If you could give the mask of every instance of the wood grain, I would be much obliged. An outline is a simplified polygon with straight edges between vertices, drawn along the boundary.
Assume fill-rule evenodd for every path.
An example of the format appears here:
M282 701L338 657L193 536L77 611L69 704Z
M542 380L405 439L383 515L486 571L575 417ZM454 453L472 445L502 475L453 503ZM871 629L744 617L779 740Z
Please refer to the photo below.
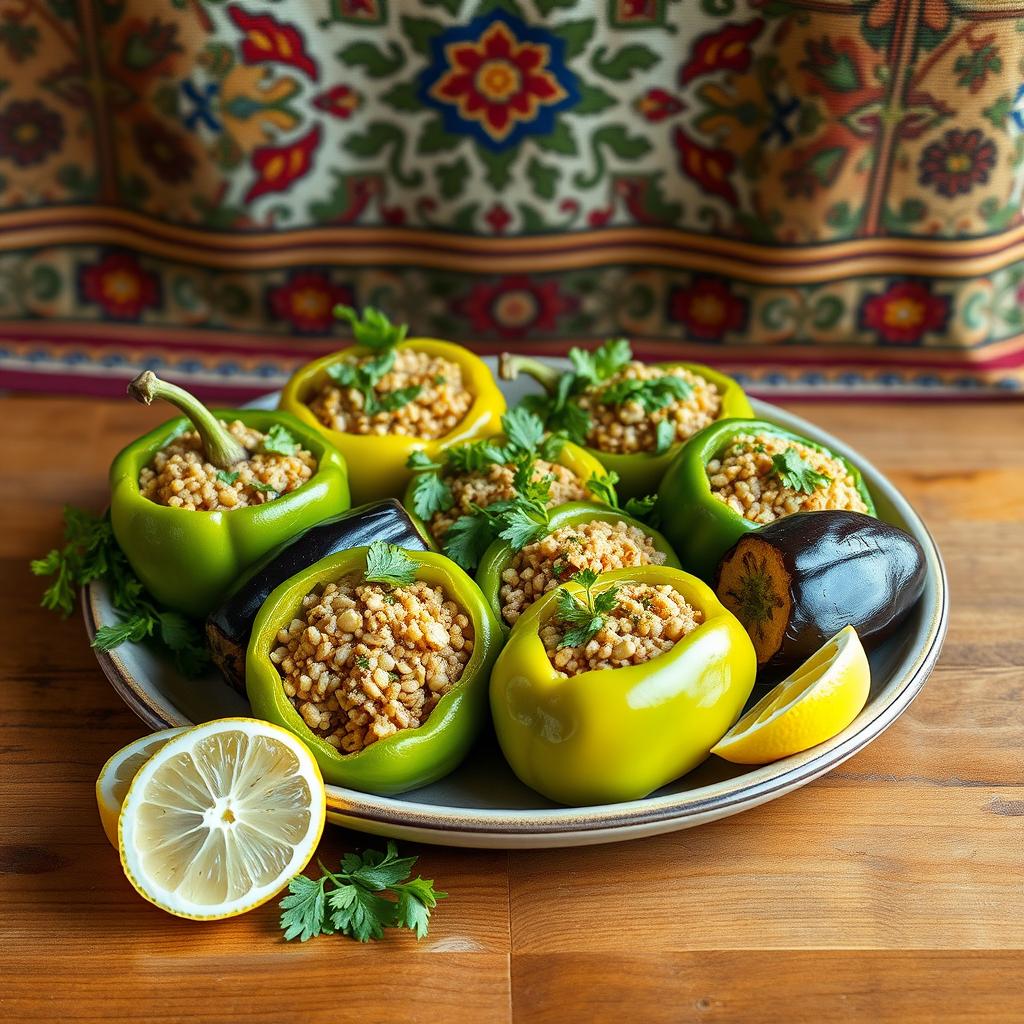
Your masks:
M78 618L62 622L37 608L43 583L27 574L27 560L57 542L62 503L103 506L107 467L116 450L162 417L125 403L19 397L0 399L8 444L0 494L6 527L0 534L0 963L0 1009L5 1019L40 1021L475 1021L819 1022L1010 1022L1024 1019L1018 974L1024 965L1024 916L1020 912L1024 858L1024 512L1024 407L1013 404L936 405L802 404L794 408L859 449L902 488L933 529L950 571L953 616L941 663L919 699L888 733L823 780L762 808L687 832L615 846L509 854L409 846L424 874L451 892L423 943L402 934L370 946L326 938L302 946L280 942L273 904L238 920L202 926L169 918L135 897L103 835L94 810L93 779L108 754L143 730L108 687L88 650ZM367 841L353 833L329 829L320 854L330 859Z

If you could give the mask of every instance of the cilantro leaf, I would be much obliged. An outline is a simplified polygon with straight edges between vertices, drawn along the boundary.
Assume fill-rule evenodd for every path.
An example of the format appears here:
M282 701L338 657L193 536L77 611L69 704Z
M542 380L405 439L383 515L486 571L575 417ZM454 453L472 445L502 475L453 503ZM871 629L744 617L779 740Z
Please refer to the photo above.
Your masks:
M619 503L615 487L619 480L619 475L613 471L600 475L592 475L586 482L586 489L595 499L608 505L612 508L619 508Z
M535 454L538 450L544 436L545 430L543 422L538 416L522 406L510 410L501 417L501 424L511 446L519 452L529 454Z
M591 591L599 576L593 571L585 568L570 578L584 588L585 594L583 601L564 588L559 590L557 598L557 615L560 622L569 627L558 644L558 648L584 646L600 631L609 616L618 605L618 586L612 586L595 597Z
M539 519L524 507L514 507L501 517L502 527L498 534L500 538L508 541L513 550L517 551L546 535L548 527L547 518Z
M139 642L152 634L155 625L153 617L143 614L136 614L114 625L103 625L96 632L91 646L103 651L108 651L126 642Z
M632 354L629 342L624 338L609 340L592 352L577 348L570 349L569 357L577 377L589 385L596 384L609 378L632 361Z
M658 496L654 494L638 498L629 498L623 510L628 515L639 520L643 520L651 522L652 517L658 507Z
M415 400L422 391L422 385L418 384L380 393L371 389L365 393L364 412L368 415L374 415L380 412L394 412Z
M266 434L260 446L263 452L287 455L293 455L299 450L300 444L291 433L282 424L274 424Z
M550 431L561 433L567 439L577 444L584 444L591 425L591 419L589 413L572 400L578 379L573 373L565 373L558 380L554 394L533 394L525 396L519 405L538 416Z
M421 520L428 521L438 512L447 511L453 507L454 499L450 488L439 473L432 471L420 472L413 480L410 491L413 511Z
M252 479L254 480L246 481L246 485L261 493L272 493L276 495L278 493L275 487L257 479Z
M813 493L817 488L831 482L831 477L816 471L794 448L790 447L780 454L773 456L771 472L779 477L783 485L795 491L805 493Z
M662 419L657 424L655 430L655 453L660 455L665 453L675 441L676 431L674 423L667 419Z
M353 337L357 344L373 349L380 350L392 348L404 340L407 332L407 325L396 326L392 324L385 314L373 307L364 307L361 318L354 308L343 305L336 305L333 312L336 318L346 321L352 328Z
M279 903L283 912L279 921L286 941L296 938L303 941L320 934L342 934L363 942L380 939L388 927L405 928L414 931L418 939L427 934L431 912L448 893L435 890L433 880L410 877L417 857L399 858L395 843L389 840L386 853L369 849L362 854L350 853L343 856L340 871L332 872L318 861L323 875L316 881L301 875L292 879L288 886L289 894ZM393 894L396 899L388 899L387 893Z
M303 875L298 875L291 879L288 886L289 895L280 901L279 905L283 912L279 922L287 942L297 937L302 943L317 935L324 933L326 893L325 888L328 878L326 874L315 881Z
M600 400L604 405L619 406L632 402L639 403L649 415L690 396L693 390L691 384L679 377L669 373L649 380L625 379L608 386L601 392Z
M341 387L358 390L363 395L363 410L366 415L374 415L380 412L394 412L417 398L422 390L422 385L414 385L378 394L375 388L393 368L396 356L394 348L385 348L374 357L360 361L343 360L327 367L326 374Z
M411 453L406 461L406 468L416 471L439 470L444 468L442 463L434 462L423 450L416 450Z
M589 592L598 579L598 574L594 571L590 569L583 569L578 572L572 577L573 581L582 586Z
M407 586L414 581L419 564L412 559L399 547L383 541L373 541L367 551L364 579L369 582L380 582L395 586Z
M460 516L449 529L445 536L444 554L466 571L471 572L476 568L487 549L495 538L492 522L487 516L474 513Z
M492 465L503 465L507 462L508 456L505 450L492 441L486 440L479 440L458 445L447 452L447 461L450 468L457 473L467 473L480 472Z
M240 474L237 472L231 472L223 470L217 470L216 478L219 482L230 486L236 483Z

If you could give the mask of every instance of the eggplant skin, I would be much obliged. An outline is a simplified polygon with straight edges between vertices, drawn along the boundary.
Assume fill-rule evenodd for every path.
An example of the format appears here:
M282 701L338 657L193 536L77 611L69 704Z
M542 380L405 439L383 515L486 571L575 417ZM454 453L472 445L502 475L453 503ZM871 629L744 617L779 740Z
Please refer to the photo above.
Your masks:
M715 590L751 633L761 666L791 669L802 663L845 626L853 625L865 646L875 646L887 637L905 620L923 592L926 575L924 552L918 542L907 532L865 514L836 510L796 513L767 525L741 539L720 561ZM722 577L728 570L727 563L751 565L751 554L764 566L766 558L778 571L771 574L784 629L761 643L737 606L733 587L731 601L722 592Z
M277 586L315 562L329 555L380 540L411 550L427 551L429 546L398 500L391 499L361 506L326 520L296 536L270 553L240 578L220 606L209 615L206 621L206 632L213 659L229 683L240 692L245 693L245 655L254 619L268 596Z

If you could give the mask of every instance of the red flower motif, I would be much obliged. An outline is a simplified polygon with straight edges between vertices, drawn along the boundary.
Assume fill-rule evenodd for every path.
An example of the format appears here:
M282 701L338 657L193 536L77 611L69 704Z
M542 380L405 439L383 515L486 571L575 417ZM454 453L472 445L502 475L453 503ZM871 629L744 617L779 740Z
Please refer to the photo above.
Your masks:
M196 164L196 159L188 149L186 139L180 134L170 130L160 122L153 119L146 119L134 125L133 134L136 147L143 162L152 169L159 179L168 184L179 184L190 179Z
M954 129L946 132L942 141L930 144L925 149L919 161L920 183L933 185L938 193L947 197L952 197L960 193L968 193L975 184L987 182L989 173L996 163L996 144L985 137L980 129L973 129L968 132Z
M723 69L744 71L749 68L752 58L750 43L761 33L765 22L758 17L743 25L729 23L715 31L704 34L695 41L691 57L680 71L680 83L685 84L704 74Z
M706 192L719 196L731 204L737 202L737 193L728 178L735 164L735 158L729 150L704 147L687 136L681 128L677 128L673 136L673 140L679 152L681 170L687 176L699 184Z
M99 304L109 316L121 320L136 320L146 308L158 308L160 301L159 281L156 275L145 270L140 266L135 257L127 253L109 253L97 264L79 269L79 289L84 300Z
M296 181L308 173L312 166L313 154L320 144L321 130L317 124L304 136L295 142L285 146L265 146L257 148L252 154L252 165L258 176L245 195L246 203L269 192L284 192Z
M338 304L353 305L354 296L349 287L332 283L324 274L313 271L297 271L291 273L286 283L271 288L268 293L268 303L273 316L286 321L296 330L305 333L324 333L330 330L333 320L333 308Z
M11 159L18 167L28 167L45 161L48 156L61 148L64 136L63 122L60 115L37 100L16 100L9 103L0 115L0 158Z
M298 30L292 25L282 23L270 14L253 15L248 13L236 4L228 8L228 13L234 24L247 35L241 45L241 57L246 64L256 64L266 62L280 63L295 67L304 72L315 81L319 78L318 66L306 51L304 40Z
M500 203L496 203L490 209L484 218L495 234L503 234L513 219L507 209Z
M684 110L684 104L676 97L661 88L652 88L634 101L634 109L648 121L654 123L662 121Z
M469 294L455 304L456 311L470 319L472 330L482 333L495 332L505 339L521 338L533 331L554 331L559 316L575 308L575 300L560 293L558 281L538 282L523 274L505 277L493 284L481 283L474 286Z
M361 96L347 85L337 85L315 97L312 102L315 107L339 119L348 119L361 104Z
M734 296L725 283L717 279L702 277L693 281L688 287L673 289L670 296L669 313L671 319L683 323L689 336L702 340L714 341L721 340L727 331L741 330L747 323L748 305L746 299Z
M876 331L882 341L897 344L913 344L919 342L925 333L944 329L948 320L950 311L950 297L933 294L928 286L921 282L912 280L894 283L883 293L870 295L862 305L860 316L861 326Z
M477 123L490 138L499 142L505 140L518 124L528 124L535 120L539 108L562 103L570 95L549 68L550 45L518 39L504 20L495 20L477 40L450 43L444 48L449 67L428 92L434 99L455 106L464 121Z

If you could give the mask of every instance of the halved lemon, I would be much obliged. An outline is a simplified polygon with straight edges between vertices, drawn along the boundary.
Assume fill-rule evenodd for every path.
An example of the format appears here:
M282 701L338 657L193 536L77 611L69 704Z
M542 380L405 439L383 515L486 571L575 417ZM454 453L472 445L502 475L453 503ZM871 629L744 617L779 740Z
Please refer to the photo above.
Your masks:
M772 690L737 722L711 750L729 762L744 764L765 764L810 748L838 734L854 720L866 703L870 688L870 669L866 653L854 628L848 625L823 646L792 674Z
M104 765L96 781L96 797L101 822L108 839L116 850L118 846L118 819L123 801L137 772L148 759L169 740L185 731L184 727L165 730L144 736L124 746L111 756Z
M305 745L294 734L264 721L233 717L204 724L167 741L138 771L121 808L118 835L121 864L130 882L144 898L176 916L204 920L221 919L241 914L271 899L309 862L323 833L327 799L320 770Z

